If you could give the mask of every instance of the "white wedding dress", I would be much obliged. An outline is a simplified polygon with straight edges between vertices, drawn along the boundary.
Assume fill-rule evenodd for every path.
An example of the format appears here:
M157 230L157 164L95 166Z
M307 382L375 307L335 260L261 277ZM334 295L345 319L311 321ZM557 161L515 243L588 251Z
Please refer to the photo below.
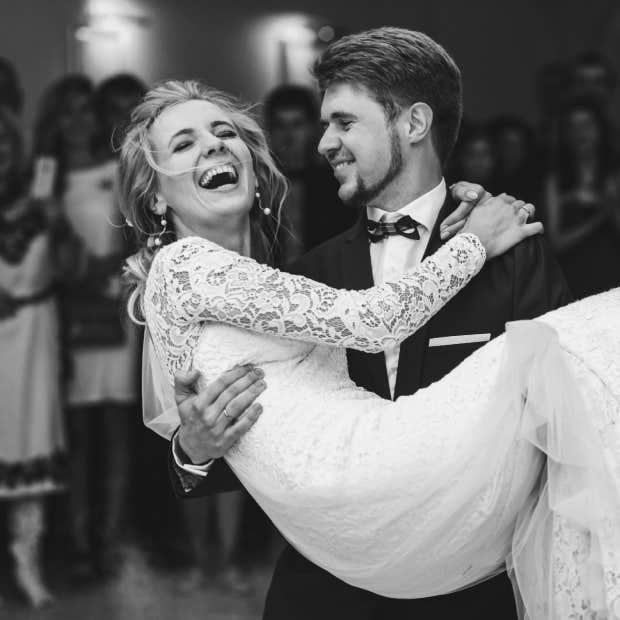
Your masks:
M522 618L620 618L620 289L576 303L535 320L509 324L507 333L479 349L442 380L392 403L358 387L348 378L345 346L374 353L403 340L423 324L477 273L484 262L484 251L474 235L458 235L402 279L360 292L333 289L300 276L282 273L198 237L185 238L161 249L155 258L147 282L144 306L148 329L165 376L160 389L170 393L174 372L194 366L207 382L236 364L254 363L265 371L268 388L261 397L265 413L225 457L237 476L286 538L309 559L350 584L391 597L427 597L461 589L496 574L508 564L519 593ZM179 423L174 409L149 422L150 427L168 438Z

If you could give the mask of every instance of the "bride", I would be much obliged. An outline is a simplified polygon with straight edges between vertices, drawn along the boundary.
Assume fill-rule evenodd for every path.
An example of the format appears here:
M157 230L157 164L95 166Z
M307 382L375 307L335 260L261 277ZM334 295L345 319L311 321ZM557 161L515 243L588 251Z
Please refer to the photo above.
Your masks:
M620 618L620 525L619 521L620 435L616 425L620 407L620 290L615 290L550 313L536 321L509 323L507 333L481 348L442 380L392 403L365 391L348 379L345 347L376 353L408 337L473 278L485 262L541 228L527 223L514 207L486 203L473 210L461 232L421 264L398 280L360 292L336 290L302 277L282 273L263 264L270 250L262 209L278 214L285 186L269 155L263 134L254 121L229 98L196 82L170 82L153 89L135 111L121 153L121 188L124 212L143 246L126 267L133 284L129 312L146 320L145 370L163 412L147 424L168 438L179 423L171 399L174 372L195 367L206 381L235 365L254 363L264 368L269 387L262 397L265 414L225 457L233 471L287 539L309 559L350 584L391 597L426 597L455 591L492 576L507 560L526 618L566 618L576 609Z

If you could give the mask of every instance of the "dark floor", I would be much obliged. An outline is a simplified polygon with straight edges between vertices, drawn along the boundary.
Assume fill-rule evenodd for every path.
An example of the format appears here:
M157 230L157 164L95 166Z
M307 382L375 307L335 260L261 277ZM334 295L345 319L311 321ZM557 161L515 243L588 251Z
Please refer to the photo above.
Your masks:
M250 593L242 595L236 594L218 584L216 579L206 579L204 584L193 588L187 588L192 575L186 570L181 569L173 571L156 568L137 547L125 550L122 568L117 578L104 584L77 587L68 585L50 575L50 581L54 587L55 603L41 610L30 610L10 582L1 585L5 603L0 609L0 617L14 620L165 620L258 620L261 616L264 599L270 578L271 568L267 566L252 569L247 575L252 588Z

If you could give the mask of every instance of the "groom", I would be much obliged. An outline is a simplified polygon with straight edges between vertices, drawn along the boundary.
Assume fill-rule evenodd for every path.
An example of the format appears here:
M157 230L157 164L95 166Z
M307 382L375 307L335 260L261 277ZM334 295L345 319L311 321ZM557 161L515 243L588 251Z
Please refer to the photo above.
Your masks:
M397 277L437 249L443 241L439 225L455 208L444 181L442 170L457 137L462 111L460 70L442 47L420 32L394 28L381 28L342 38L330 46L314 69L323 98L321 113L325 130L318 149L332 166L343 202L361 207L360 219L352 228L306 255L293 270L337 288L364 289ZM571 301L565 281L541 236L527 239L507 253L487 263L478 276L419 331L398 346L378 355L347 351L349 374L356 383L388 399L412 393L442 377L477 348L502 332L507 321L532 318ZM278 561L266 602L264 620L418 620L453 618L472 620L517 618L510 582L504 572L483 583L453 594L414 600L388 599L348 585L308 561L288 545ZM193 464L221 456L236 437L252 425L257 412L246 409L264 387L257 372L239 368L214 382L203 394L194 395L189 386L194 376L180 377L177 383L177 400L183 424L173 442L172 480L179 495L198 496L231 488L236 480L221 458L202 466Z

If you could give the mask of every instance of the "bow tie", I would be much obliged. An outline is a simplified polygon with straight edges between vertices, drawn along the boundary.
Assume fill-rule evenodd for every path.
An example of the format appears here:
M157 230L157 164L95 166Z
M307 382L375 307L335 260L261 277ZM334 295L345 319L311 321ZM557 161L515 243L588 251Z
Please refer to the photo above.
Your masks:
M417 228L419 224L409 216L407 215L400 217L396 222L387 222L367 220L367 232L369 240L373 243L378 242L391 235L400 235L410 239L419 240L420 236L419 232Z

